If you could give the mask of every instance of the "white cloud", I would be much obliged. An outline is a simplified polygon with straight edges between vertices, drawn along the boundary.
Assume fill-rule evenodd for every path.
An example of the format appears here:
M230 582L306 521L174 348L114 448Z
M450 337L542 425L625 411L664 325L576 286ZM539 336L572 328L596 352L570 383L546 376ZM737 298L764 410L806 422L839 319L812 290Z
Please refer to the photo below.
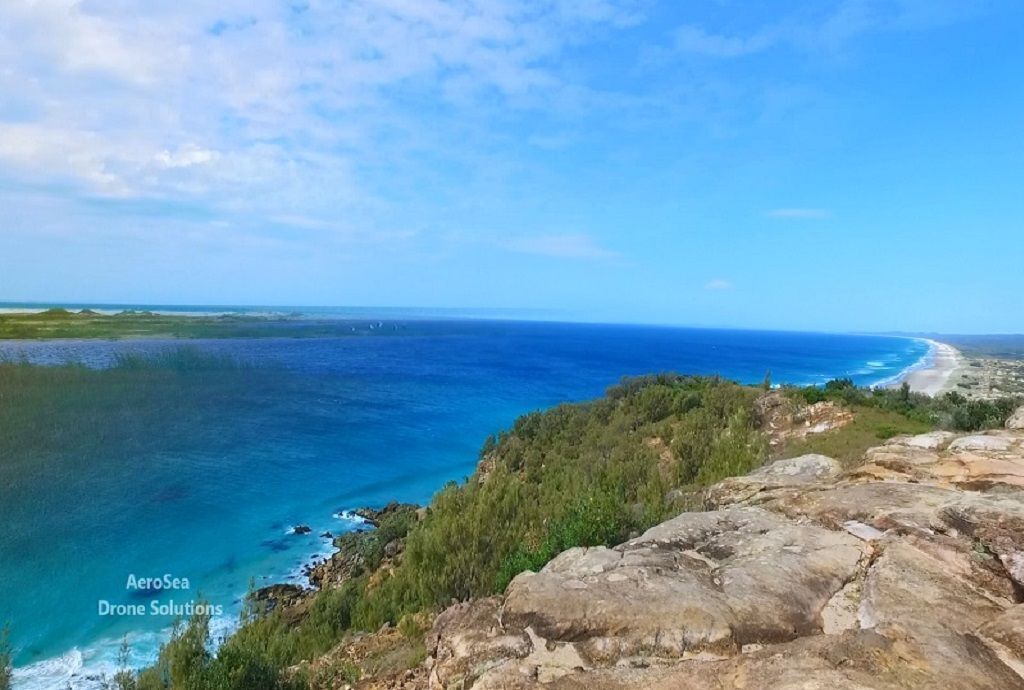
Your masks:
M188 168L193 166L207 164L217 160L220 156L217 152L202 148L195 145L186 145L173 152L166 150L162 151L155 156L156 163L165 168Z
M738 57L755 53L767 49L776 43L779 37L776 33L770 30L765 30L746 38L720 35L709 33L698 26L686 25L676 30L674 37L676 49L685 52L700 54L713 57L728 58Z
M561 258L582 259L616 259L619 255L598 245L590 235L580 234L552 234L515 238L501 243L501 247L514 252Z
M767 216L772 218L795 219L823 219L831 217L831 212L825 209L815 208L778 208L766 212Z
M568 43L584 41L595 28L625 26L636 20L641 0L554 0L538 5L531 0L363 0L299 3L282 0L180 0L171 4L142 0L3 0L0 4L0 177L20 183L51 184L89 196L175 199L257 214L303 216L315 224L333 224L340 216L350 221L379 200L364 170L404 164L409 157L440 147L416 103L464 111L547 107L571 91L553 66ZM17 103L18 118L6 118L2 105Z
M721 291L733 289L733 284L727 280L718 278L711 280L704 285L705 290L714 291Z

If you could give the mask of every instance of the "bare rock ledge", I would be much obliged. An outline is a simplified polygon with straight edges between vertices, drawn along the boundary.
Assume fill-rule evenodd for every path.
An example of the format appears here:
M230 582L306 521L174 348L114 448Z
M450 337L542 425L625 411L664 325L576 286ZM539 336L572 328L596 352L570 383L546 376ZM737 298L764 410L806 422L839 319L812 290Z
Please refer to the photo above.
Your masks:
M863 466L845 475L829 457L809 456L778 461L745 477L727 480L707 490L707 511L682 514L615 548L570 549L536 573L523 573L514 579L503 596L455 605L438 616L428 641L429 688L616 690L630 688L671 689L852 689L933 688L1024 690L1024 431L1011 429L971 435L936 433L898 438L867 452Z

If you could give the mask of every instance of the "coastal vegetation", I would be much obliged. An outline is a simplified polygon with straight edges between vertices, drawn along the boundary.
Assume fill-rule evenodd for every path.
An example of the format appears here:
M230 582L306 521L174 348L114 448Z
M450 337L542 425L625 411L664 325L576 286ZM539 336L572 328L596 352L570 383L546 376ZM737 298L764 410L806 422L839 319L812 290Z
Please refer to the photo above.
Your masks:
M130 310L113 313L102 313L86 309L75 311L62 308L52 308L35 312L0 312L0 340L107 339L121 339L151 337L192 339L197 338L250 338L283 336L292 337L317 337L359 334L368 335L391 333L402 330L396 325L386 328L379 322L306 319L297 314L257 314L235 313L205 314L175 314Z
M974 400L953 391L934 397L912 392L906 384L895 388L864 388L855 386L850 379L836 379L821 387L786 388L785 393L792 398L806 404L830 401L852 410L855 415L851 423L826 434L811 435L786 444L783 455L794 456L809 453L818 453L832 457L847 465L856 463L867 449L897 435L913 435L937 429L969 431L1001 427L1016 408L1024 402L1024 397L1009 396L993 400Z
M124 311L114 314L101 313L90 310L73 311L61 308L52 308L44 311L0 313L0 339L25 339L96 338L107 339L152 336L189 338L212 337L242 337L258 335L268 319L264 317L234 314L203 316L163 314L146 311Z
M247 606L238 630L225 640L212 640L206 613L179 622L154 665L137 674L122 668L113 681L118 690L285 690L330 687L338 678L351 682L375 668L417 665L424 657L425 619L452 603L497 594L520 572L539 569L557 554L574 546L615 545L682 511L701 509L703 488L726 477L747 473L773 457L759 402L767 395L783 396L800 408L823 402L854 411L852 422L832 431L790 441L773 452L788 455L817 451L846 461L890 437L942 428L969 430L1000 426L1021 400L974 401L954 393L935 398L914 394L907 388L868 390L841 379L820 387L767 390L715 378L665 374L624 380L599 399L524 415L511 428L484 441L476 473L462 483L448 483L425 510L403 509L387 513L374 531L342 536L335 544L344 552L358 554L358 564L341 579L326 584L298 608ZM243 374L247 386L262 385L244 366L185 349L150 357L124 357L102 372L82 366L35 367L23 362L0 362L0 447L50 450L103 442L104 419L139 427L120 436L143 442L149 424L181 423L183 439L204 415L213 415ZM358 662L343 656L317 667L308 662L330 656L340 643L385 626L396 632L400 651ZM189 414L167 415L165 405ZM401 541L400 557L389 547Z
M894 388L859 388L849 379L839 379L828 382L823 388L809 387L797 390L793 393L809 403L828 400L856 408L866 408L896 413L908 419L937 428L958 431L971 431L1002 426L1023 399L1017 396L1007 396L993 400L982 400L970 399L954 390L935 397L912 392L907 384Z
M140 690L192 688L287 688L317 679L284 670L327 651L351 631L397 626L410 641L411 651L422 645L423 630L416 623L420 614L437 610L451 602L498 593L520 570L540 567L560 551L575 546L613 545L675 513L705 485L754 468L767 458L767 443L758 429L753 406L761 391L716 378L661 375L628 380L610 389L604 398L584 404L565 405L521 417L510 430L488 439L482 448L478 473L462 484L451 483L436 495L421 521L382 525L390 537L405 536L404 554L385 571L367 569L338 587L322 590L298 622L279 609L265 615L249 613L240 630L226 641L214 658L207 654L208 622L199 616L178 629L162 651L158 663L138 676ZM369 547L369 563L379 562L381 539Z
M10 690L12 677L12 663L13 653L11 647L9 629L5 626L0 631L0 690Z

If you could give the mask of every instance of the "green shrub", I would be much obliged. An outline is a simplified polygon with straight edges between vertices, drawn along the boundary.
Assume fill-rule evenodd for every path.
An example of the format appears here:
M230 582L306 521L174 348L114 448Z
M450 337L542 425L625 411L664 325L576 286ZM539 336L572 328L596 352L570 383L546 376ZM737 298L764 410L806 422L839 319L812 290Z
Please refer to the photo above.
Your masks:
M539 568L558 552L572 546L616 543L633 530L642 530L664 518L669 508L664 495L676 486L700 485L737 471L746 471L763 461L766 452L752 421L752 405L758 391L718 379L664 374L625 381L609 390L605 398L587 403L561 406L520 417L509 432L484 446L493 469L485 479L476 476L463 486L450 484L434 498L428 518L409 532L402 562L393 575L359 599L352 621L360 629L375 629L384 623L396 623L405 614L447 606L451 601L494 594L521 570ZM670 449L671 462L666 462L646 441L660 437Z
M528 570L536 571L561 552L569 548L580 546L614 545L624 540L628 533L629 522L622 507L608 496L590 496L573 504L562 518L550 525L543 542L534 548L521 547L506 556L498 567L495 590L503 591L517 574Z
M118 658L118 670L110 681L104 683L105 690L137 690L138 686L138 682L135 673L129 666L129 657L130 647L126 636L122 641L119 651Z
M876 430L876 438L883 440L887 440L897 436L900 432L894 425L883 425Z
M142 673L138 680L138 690L204 690L209 687L207 673L210 657L208 650L210 618L208 614L198 614L191 617L187 622L177 621L173 627L171 638L161 649L156 664Z
M13 651L10 642L9 628L5 626L0 632L0 690L10 690L13 671L12 667Z
M523 415L509 431L487 438L480 455L488 459L488 476L475 475L461 486L451 482L435 496L424 520L417 521L415 511L399 511L385 518L376 532L344 538L342 548L357 548L371 569L380 563L384 546L394 538L406 538L402 557L389 576L381 572L347 581L341 588L318 593L305 618L290 625L278 611L250 620L224 644L215 659L206 659L207 676L226 687L282 687L280 670L303 659L313 659L338 643L349 629L374 630L387 623L412 630L413 614L439 610L456 601L499 593L518 572L538 569L563 550L576 546L612 545L663 520L673 508L666 496L677 487L691 492L729 475L749 471L767 458L766 444L754 421L753 406L759 391L719 379L664 374L622 381L599 400ZM168 667L168 659L185 653L166 651L184 646L179 634L167 646L156 669Z
M823 388L813 386L792 390L790 394L807 403L829 400L850 406L864 406L897 413L910 420L957 431L971 431L1001 427L1013 412L1024 400L1019 397L1006 397L991 401L983 400L972 400L955 391L934 397L912 392L906 382L898 388L866 389L855 387L850 379L839 379L827 382Z

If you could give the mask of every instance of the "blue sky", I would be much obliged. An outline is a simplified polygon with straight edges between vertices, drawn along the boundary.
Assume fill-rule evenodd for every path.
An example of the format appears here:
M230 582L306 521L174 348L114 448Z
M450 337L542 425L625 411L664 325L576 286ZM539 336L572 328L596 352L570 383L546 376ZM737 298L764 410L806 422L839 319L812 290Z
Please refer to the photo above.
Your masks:
M0 4L0 300L168 303L353 305L520 308L578 319L793 329L1024 332L1024 4L1013 0L820 0L809 2L602 0L176 0L6 0Z

